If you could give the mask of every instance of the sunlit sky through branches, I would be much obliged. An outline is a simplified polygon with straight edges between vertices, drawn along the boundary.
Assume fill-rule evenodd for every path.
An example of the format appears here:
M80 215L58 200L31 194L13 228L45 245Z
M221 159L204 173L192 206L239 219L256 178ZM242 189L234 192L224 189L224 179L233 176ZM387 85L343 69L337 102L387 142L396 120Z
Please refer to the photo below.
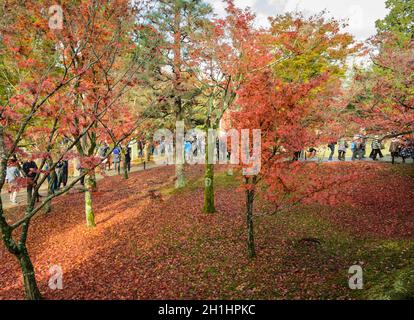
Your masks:
M242 8L251 7L257 16L259 24L265 26L267 23L267 17L295 10L299 10L309 15L314 14L326 9L328 15L340 19L347 19L349 26L348 31L354 35L357 40L364 40L374 35L376 31L375 25L375 21L386 16L387 10L385 7L385 0L293 0L235 0L237 6ZM224 3L219 0L207 0L214 8L217 15L223 15L224 11Z

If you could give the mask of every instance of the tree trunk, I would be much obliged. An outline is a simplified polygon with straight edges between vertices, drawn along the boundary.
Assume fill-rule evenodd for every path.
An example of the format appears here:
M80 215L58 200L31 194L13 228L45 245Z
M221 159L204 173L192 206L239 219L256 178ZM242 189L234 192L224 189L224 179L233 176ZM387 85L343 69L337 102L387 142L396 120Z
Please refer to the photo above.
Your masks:
M126 162L124 160L123 169L123 173L124 179L128 180L129 178L127 166Z
M215 154L218 150L215 149L215 136L210 135L210 125L211 127L210 118L207 121L207 127L206 134L207 138L206 153L205 159L206 161L204 185L204 213L216 213L215 205L214 182L214 162Z
M87 227L92 228L96 226L92 203L92 179L90 176L86 176L85 181L85 213L86 217Z
M26 248L23 249L17 256L22 272L26 299L29 300L39 300L43 298L38 288L35 276L33 265L31 261Z
M207 129L207 135L206 156L206 171L204 175L204 213L212 213L216 212L216 208L214 206L214 161L215 145L214 141L210 141L210 136L208 133L209 132ZM210 159L211 156L214 159Z
M53 170L48 174L50 174L50 178L48 181L48 196L54 195L53 194L55 190L54 189L56 183L57 176L55 170ZM45 206L44 209L45 213L51 213L52 209L52 206L51 201L48 201ZM48 161L49 168L50 167L54 164L53 163L52 161Z
M123 161L123 175L125 180L129 179L128 170L128 165L126 159L126 155L125 151L122 151Z
M248 231L247 237L248 257L251 259L255 257L256 256L254 238L253 212L254 196L255 193L253 188L252 190L248 189L247 191L246 189L246 202L247 216L246 214L247 220L247 233ZM247 177L245 181L249 181Z
M184 173L185 153L183 144L184 142L184 125L181 129L181 124L182 118L181 111L176 115L177 122L177 127L176 146L175 170L176 179L175 186L176 189L184 188L186 184L185 174ZM177 98L175 103L177 109L181 110L181 98ZM180 127L178 127L178 124L180 124ZM181 145L181 147L178 146Z
M51 201L48 201L45 205L44 210L46 214L51 213L52 210ZM50 196L52 194L50 190L48 192L48 196Z
M175 76L173 83L174 94L175 96L174 103L176 122L181 122L183 119L183 108L181 96L182 92L182 80L181 69L183 64L182 61L182 56L181 47L182 43L181 22L181 16L180 7L177 1L174 8L173 34L174 40L172 48L174 57L173 58L173 72ZM176 179L175 187L178 189L185 187L186 184L184 172L184 162L182 163L176 159L175 169ZM177 147L179 142L176 140L176 154L180 153ZM181 156L184 157L184 150L182 150Z
M207 213L215 213L216 211L215 207L214 186L214 165L212 164L208 164L207 162L206 166L205 177L204 198L204 212Z
M30 180L26 183L28 183L26 191L27 191L27 201L26 201L29 206L31 202L34 195L33 192L33 185L31 180Z
M97 181L95 171L93 171L90 176L91 180L91 190L92 192L96 192L98 190L97 185Z
M175 167L176 173L176 181L175 185L176 189L179 189L185 187L186 183L185 181L184 168L184 164L182 164L176 163Z

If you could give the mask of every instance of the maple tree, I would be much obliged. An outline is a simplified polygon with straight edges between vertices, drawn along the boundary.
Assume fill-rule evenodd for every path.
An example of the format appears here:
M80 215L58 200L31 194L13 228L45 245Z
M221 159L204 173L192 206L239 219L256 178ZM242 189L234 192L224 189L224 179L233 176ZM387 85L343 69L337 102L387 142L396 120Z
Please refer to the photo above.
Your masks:
M40 164L34 180L34 192L38 192L49 176L53 179L53 173L60 160L77 157L81 160L82 174L73 180L63 189L48 195L40 204L36 204L36 197L29 198L24 213L15 221L7 221L2 210L0 220L3 242L10 253L14 255L19 262L23 275L25 292L27 299L40 299L41 295L38 289L32 263L26 245L30 223L33 217L50 204L51 200L67 192L84 177L91 174L100 163L92 153L85 154L80 146L85 139L89 139L98 132L111 137L116 147L132 133L134 124L120 98L125 88L130 85L130 76L118 68L116 57L120 56L122 27L133 13L133 9L128 6L128 1L118 0L99 4L95 1L69 1L62 4L65 14L65 28L58 30L49 27L48 16L44 9L52 4L48 1L33 1L23 4L19 1L8 1L3 8L9 24L2 25L2 57L7 60L8 68L19 76L8 83L8 95L2 96L3 105L0 110L0 187L4 189L6 169L10 158L27 156L26 151L31 151L33 159L39 159ZM85 197L88 220L92 225L93 213L88 210L90 196L86 190ZM24 178L21 182L21 187L30 182ZM82 105L75 99L82 97ZM125 50L129 48L123 43ZM128 67L128 71L135 70ZM22 146L29 146L24 150Z
M396 0L387 2L387 6L391 9L389 14L384 19L377 22L378 34L370 40L371 49L370 53L372 64L356 69L352 85L349 90L353 96L351 103L351 111L355 113L354 121L359 123L374 132L381 134L383 138L396 137L401 135L413 133L414 119L414 85L413 81L414 67L413 55L414 51L414 43L412 26L414 22L412 14L408 14L413 11L414 1Z
M240 109L232 113L233 125L241 129L261 129L262 152L255 157L261 157L260 173L245 171L246 211L248 235L248 257L255 257L253 222L253 206L258 184L262 182L267 190L267 196L275 205L276 211L290 203L295 203L306 197L307 193L311 194L328 186L335 180L325 179L312 173L313 165L289 161L295 152L309 146L318 145L323 139L323 130L328 131L327 124L335 105L341 86L341 80L345 74L347 58L358 49L354 44L352 36L342 31L342 24L334 19L325 19L323 13L307 18L300 14L288 14L272 19L270 30L261 44L269 48L266 55L250 57L255 63L262 60L263 67L256 72L250 74L238 92L237 104ZM258 163L258 159L243 167L247 170ZM295 196L296 192L302 196Z
M196 40L187 63L196 79L197 85L202 95L204 102L203 112L205 117L206 156L204 208L205 213L215 213L214 188L214 165L216 161L227 162L227 153L217 149L216 139L220 139L219 145L228 143L216 135L221 122L227 111L231 111L237 96L237 92L246 74L253 71L254 66L245 62L248 55L255 56L259 48L257 44L259 33L253 26L255 17L249 9L244 10L238 9L231 0L226 2L226 18L216 19L205 28L205 32L200 35Z
M394 173L375 164L320 163L292 161L293 155L300 150L329 143L361 127L390 136L412 133L414 124L413 69L412 0L387 0L390 15L377 23L379 33L372 41L372 64L365 70L357 70L349 87L348 60L362 48L344 29L345 23L325 17L325 12L309 17L301 13L286 13L269 19L270 27L258 28L251 9L241 10L230 0L226 0L225 18L213 18L211 6L201 0L143 1L113 0L62 0L63 29L52 29L50 17L57 13L46 10L55 4L50 0L31 1L5 0L0 8L0 172L0 191L6 188L6 169L12 159L32 158L40 164L33 181L28 176L17 179L17 188L33 183L33 196L48 182L49 192L40 203L29 194L26 206L4 210L0 198L0 227L4 246L8 253L5 271L1 270L0 290L11 296L13 284L12 259L21 268L26 299L42 299L27 242L43 269L50 261L38 253L61 250L64 265L80 264L83 268L71 268L70 289L55 294L61 297L102 297L104 290L76 291L90 275L111 287L111 294L117 297L137 297L137 282L145 297L183 297L179 290L186 288L191 295L200 292L209 297L226 291L216 285L211 287L212 269L203 270L207 259L236 272L231 275L243 280L236 289L242 297L256 294L256 288L246 291L246 280L254 269L259 279L273 268L250 263L239 248L243 245L233 226L247 223L247 246L249 259L256 256L255 238L256 206L260 205L262 219L276 216L276 227L283 226L282 213L291 213L318 204L318 208L330 210L341 201L351 208L364 208L350 219L347 211L334 212L324 216L331 224L369 235L394 236L413 236L411 173L391 179ZM100 182L108 191L98 197L96 175L105 159L96 153L103 142L111 142L107 155L120 146L125 161L125 143L132 138L147 141L161 127L172 129L177 122L202 127L207 137L205 166L194 166L184 172L183 151L177 137L175 168L159 168L129 177L124 160L124 178L112 177ZM229 126L240 134L243 142L230 152L243 162L239 167L243 176L226 177L225 168L215 169L216 157L227 162L227 154L216 149L216 138L212 131ZM308 231L294 219L287 237L277 235L277 255L291 258L296 266L306 266L300 251L289 257L291 236L303 237ZM53 190L56 168L61 161L79 159L80 176L72 179L63 189ZM85 228L78 232L80 212L88 227L95 227L95 210L102 214L98 228L92 232ZM185 283L170 267L178 265L187 271L194 281ZM196 183L182 192L170 192L174 175L174 188L184 188L187 178ZM84 194L68 193L83 178L85 183ZM51 201L59 197L54 203L60 214L39 216L40 211L51 212ZM44 236L57 240L56 247L44 249ZM216 214L203 216L196 200L204 197L204 212ZM297 277L306 285L313 282L300 270ZM387 213L377 211L387 206L384 195L392 198ZM235 259L222 259L222 251L230 251ZM229 284L229 272L215 274ZM399 226L395 224L395 214L404 213ZM274 261L273 253L266 252L265 263ZM260 233L264 245L275 245ZM133 254L125 254L125 243L129 243ZM361 231L364 220L375 221ZM241 179L241 192L233 192ZM317 243L317 238L298 240ZM327 213L311 212L314 218ZM316 260L322 256L307 255ZM397 196L399 185L404 190ZM263 222L261 232L268 226ZM247 277L241 270L249 270ZM201 269L208 276L203 279Z
M371 69L357 71L351 90L353 91L354 97L352 101L352 112L356 112L355 121L360 123L363 126L386 137L398 136L412 133L414 122L414 96L412 75L414 74L413 59L412 60L414 50L413 41L401 47L383 47L380 54L373 57L373 65ZM380 42L385 43L393 40L382 36L377 38Z
M74 63L75 68L82 69L90 58L94 56L101 56L98 62L92 66L84 76L73 83L73 90L71 90L71 98L74 103L69 105L71 117L67 119L67 126L62 128L59 134L66 137L71 137L70 141L77 140L76 149L81 158L92 159L97 155L99 145L108 139L114 146L118 146L118 140L134 130L139 113L132 113L121 98L134 84L137 80L136 76L142 68L143 56L138 62L134 56L135 45L127 32L133 28L133 18L137 14L136 10L130 13L129 22L126 13L132 10L128 8L128 1L117 2L116 7L94 3L95 8L95 28L89 44L94 47L93 51L80 52ZM95 172L81 166L81 171L88 171L85 181L85 214L88 227L94 227L95 225L92 203L92 191L96 191L96 185ZM95 121L95 123L82 138L78 139L85 128L90 123ZM71 45L72 52L75 56L76 46Z

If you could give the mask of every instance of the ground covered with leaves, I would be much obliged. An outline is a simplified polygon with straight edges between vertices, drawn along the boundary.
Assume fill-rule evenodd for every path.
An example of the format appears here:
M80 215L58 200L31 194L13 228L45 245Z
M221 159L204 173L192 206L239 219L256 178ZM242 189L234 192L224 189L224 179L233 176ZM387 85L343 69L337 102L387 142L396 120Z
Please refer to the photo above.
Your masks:
M237 191L240 182L236 176L227 176L224 170L219 170L216 179L216 201L217 213L209 215L202 213L203 193L202 167L187 167L189 185L179 192L173 190L173 166L135 173L126 181L119 177L109 177L99 182L99 191L93 195L97 226L94 230L85 227L83 193L72 193L53 202L53 213L38 216L32 223L28 244L41 291L47 299L388 299L414 297L414 181L413 166L369 165L376 175L364 180L365 166L346 164L330 164L331 166L348 165L354 170L361 170L361 179L336 184L337 198L345 200L330 206L316 201L271 214L261 205L256 206L255 231L258 257L252 261L247 260L245 238L244 193ZM0 299L23 299L21 274L17 261L0 245ZM355 264L362 264L364 271L364 290L353 291L348 288L348 268ZM52 291L48 286L49 268L57 264L63 269L63 290ZM19 216L18 209L6 212L10 220Z

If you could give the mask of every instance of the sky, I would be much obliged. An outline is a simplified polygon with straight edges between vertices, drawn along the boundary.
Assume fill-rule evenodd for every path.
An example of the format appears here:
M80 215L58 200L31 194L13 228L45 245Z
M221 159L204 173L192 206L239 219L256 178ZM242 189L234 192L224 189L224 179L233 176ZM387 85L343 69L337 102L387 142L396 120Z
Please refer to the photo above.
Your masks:
M242 8L251 7L256 14L259 24L265 26L267 23L267 17L276 15L281 13L298 10L302 11L307 14L314 14L326 9L329 16L333 16L337 19L347 19L349 26L347 30L354 35L357 40L364 40L376 34L375 21L385 17L387 13L385 6L385 0L235 0L236 5ZM220 0L207 0L213 7L218 15L224 15L224 3Z

